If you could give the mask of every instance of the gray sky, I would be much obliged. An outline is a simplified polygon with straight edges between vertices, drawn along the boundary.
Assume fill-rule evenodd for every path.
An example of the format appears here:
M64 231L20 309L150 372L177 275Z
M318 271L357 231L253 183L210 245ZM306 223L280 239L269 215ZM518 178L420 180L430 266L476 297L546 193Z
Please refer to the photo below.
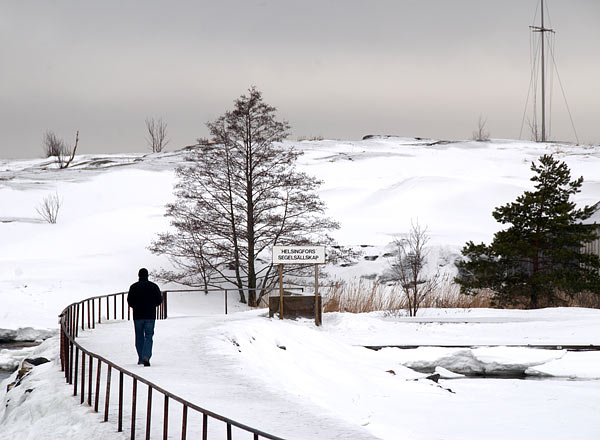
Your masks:
M80 131L79 153L147 151L144 119L161 117L168 123L171 150L190 144L207 135L205 124L232 107L233 101L253 84L292 126L292 138L316 136L338 139L358 139L367 134L390 134L448 139L470 139L480 115L487 119L486 129L496 138L518 138L530 79L530 29L539 0L330 0L112 1L0 1L0 158L40 157L42 153L41 138L48 129L72 144L76 130ZM600 143L600 25L600 0L546 0L556 37L555 52L559 73L581 142ZM552 104L552 139L576 140L555 74ZM529 138L529 128L525 126L522 138Z

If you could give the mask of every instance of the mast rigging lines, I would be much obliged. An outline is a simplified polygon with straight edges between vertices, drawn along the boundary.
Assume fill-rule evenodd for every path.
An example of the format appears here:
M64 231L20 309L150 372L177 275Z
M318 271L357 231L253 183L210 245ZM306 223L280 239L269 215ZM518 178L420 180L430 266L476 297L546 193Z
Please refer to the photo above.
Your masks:
M552 131L547 129L546 118L546 109L548 108L549 117L548 120L548 127L551 127L550 119L551 120L553 73L555 71L565 103L577 144L579 140L575 127L562 82L557 67L555 57L554 37L555 33L553 29L545 27L545 11L549 18L548 10L544 6L544 0L541 0L540 17L540 26L529 26L533 33L539 33L540 37L538 41L530 40L531 74L530 83L527 95L519 136L521 138L531 91L533 87L533 122L528 121L532 131L532 137L537 141L546 142L547 138L546 134ZM540 72L541 94L541 134L538 133L537 112L537 73L539 67ZM546 106L546 74L549 69L550 73L550 103ZM540 61L538 66L538 51L540 54ZM547 69L551 61L553 68ZM546 58L546 50L551 56ZM548 51L546 48L546 43L548 46Z

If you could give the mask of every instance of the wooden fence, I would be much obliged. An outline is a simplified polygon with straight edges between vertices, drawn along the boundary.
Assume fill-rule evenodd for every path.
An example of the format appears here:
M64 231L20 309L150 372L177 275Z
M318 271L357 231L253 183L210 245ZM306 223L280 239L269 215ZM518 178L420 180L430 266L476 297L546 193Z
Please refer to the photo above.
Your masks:
M281 438L250 427L196 405L121 367L103 357L89 351L76 342L79 332L95 328L96 323L100 323L104 320L130 319L130 310L126 303L127 292L92 297L67 306L60 315L60 350L61 370L64 371L66 382L73 387L73 396L79 396L80 404L87 404L96 412L103 411L103 421L108 421L110 417L117 417L117 432L123 432L125 424L129 426L131 440L136 439L136 425L140 420L146 427L139 430L145 432L145 438L150 440L152 423L157 417L162 420L162 439L167 440L170 428L177 428L176 435L185 440L190 430L190 417L194 414L199 422L193 426L199 428L201 434L191 434L195 438L209 439L209 420L211 424L211 438L224 438L231 440L234 432L244 438L282 440ZM148 387L144 420L138 418L138 389L140 385ZM163 303L157 309L157 319L167 319L167 292L163 292ZM179 406L182 415L174 422L169 420L170 404ZM153 397L156 393L162 398L162 409L155 406L153 415ZM125 396L125 380L131 381L131 396ZM110 414L111 399L118 399L118 404L113 406L113 413L116 405L116 414Z

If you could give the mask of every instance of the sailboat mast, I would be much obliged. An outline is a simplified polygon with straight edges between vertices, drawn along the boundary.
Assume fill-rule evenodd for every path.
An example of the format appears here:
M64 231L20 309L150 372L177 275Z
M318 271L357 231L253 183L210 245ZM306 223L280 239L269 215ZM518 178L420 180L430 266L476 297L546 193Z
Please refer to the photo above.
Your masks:
M541 40L541 115L542 119L541 136L541 141L546 142L546 109L545 76L545 32L554 32L553 29L549 29L545 28L544 17L544 0L541 0L541 19L540 26L530 26L533 32L539 32Z
M540 0L541 7L540 18L540 26L533 25L529 26L532 31L540 34L541 42L541 98L541 136L538 137L538 130L537 119L538 109L535 99L538 95L537 84L537 80L533 91L534 99L533 111L534 113L534 125L531 126L533 135L536 141L547 142L546 129L546 71L545 60L546 56L545 52L546 48L545 33L555 33L553 29L545 27L544 6L544 0ZM533 79L537 77L537 53L538 45L535 46L535 55L533 55L533 44L532 47L532 64L531 81L530 86L534 83ZM565 101L577 143L579 143L579 141L570 110L566 101L566 97L559 76L558 79ZM552 61L554 61L554 55L553 51L552 40L549 40L550 45L549 49L552 56ZM526 112L524 112L521 127L522 132ZM558 77L558 69L556 73ZM528 98L531 90L528 93ZM527 102L525 107L527 108Z
M540 30L541 40L541 108L542 124L541 141L544 142L546 141L545 119L545 57L545 39L544 32L546 31L544 27L544 0L541 0L541 26Z

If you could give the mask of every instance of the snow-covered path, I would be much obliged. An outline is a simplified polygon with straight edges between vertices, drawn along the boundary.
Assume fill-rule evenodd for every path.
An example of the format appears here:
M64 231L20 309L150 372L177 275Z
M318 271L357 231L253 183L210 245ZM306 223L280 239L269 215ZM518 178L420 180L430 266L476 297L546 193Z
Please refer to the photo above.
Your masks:
M282 321L265 318L266 312L260 310L224 315L175 316L157 323L152 368L136 366L132 323L112 322L83 333L80 340L83 345L190 401L249 425L288 439L331 438L354 439L370 438L459 439L591 439L600 437L600 380L568 380L579 364L583 377L600 378L600 353L573 354L554 350L492 349L467 352L448 349L444 352L388 349L375 352L359 347L354 343L403 343L409 338L424 344L444 344L457 338L474 343L520 343L549 342L561 335L571 342L596 341L599 312L585 309L551 309L539 311L503 311L485 310L453 311L455 316L420 318L412 322L403 318L385 319L377 315L327 314L323 328L315 328L310 321ZM518 364L549 371L562 371L558 378L544 381L509 379L463 379L441 380L439 384L423 379L424 375L402 365L443 365L450 361L449 367L484 365L495 367ZM578 426L577 433L572 432L570 426ZM452 311L437 311L446 315Z
M566 343L598 343L600 311L587 309L551 309L527 311L479 309L427 309L416 319L393 316L381 312L366 314L324 314L324 326L316 328L311 320L291 320L268 319L264 310L245 311L238 303L231 304L230 315L223 315L221 295L170 296L170 318L157 322L154 355L150 369L136 365L132 322L108 321L82 333L78 339L82 345L151 381L203 407L259 429L290 439L446 439L467 440L494 439L595 440L600 438L600 353L503 347L464 349L425 347L421 349L401 350L392 348L373 351L359 346L363 343L373 345L415 343L431 345L448 344L458 340L473 344ZM0 440L76 438L95 440L129 438L128 414L131 407L131 381L125 381L125 433L116 433L116 396L112 395L109 424L100 423L103 418L71 396L73 389L65 384L58 360L58 338L53 337L31 352L31 356L45 356L54 361L35 368L22 384L8 393L0 389ZM516 368L547 380L450 378L452 371L488 372ZM138 386L137 439L144 436L147 387ZM152 439L162 436L162 398L155 392L152 421ZM179 438L180 404L170 405L170 438ZM209 423L209 439L225 439L224 424ZM196 438L201 419L190 414L187 438ZM428 375L414 370L435 370L442 374L438 384L423 378ZM234 440L244 440L249 437L234 430ZM113 387L119 385L113 373Z
M376 438L367 431L314 406L304 397L289 394L278 386L267 387L252 374L245 374L237 365L213 350L207 341L211 336L210 329L223 324L224 316L207 316L197 317L178 317L156 322L155 347L151 368L145 368L136 364L137 360L133 343L133 323L115 321L99 326L92 332L87 331L77 340L86 348L110 359L119 365L146 378L156 384L185 399L249 426L289 439L327 438L360 439L372 439ZM227 320L245 320L247 316L232 317ZM115 341L122 342L115 346Z

